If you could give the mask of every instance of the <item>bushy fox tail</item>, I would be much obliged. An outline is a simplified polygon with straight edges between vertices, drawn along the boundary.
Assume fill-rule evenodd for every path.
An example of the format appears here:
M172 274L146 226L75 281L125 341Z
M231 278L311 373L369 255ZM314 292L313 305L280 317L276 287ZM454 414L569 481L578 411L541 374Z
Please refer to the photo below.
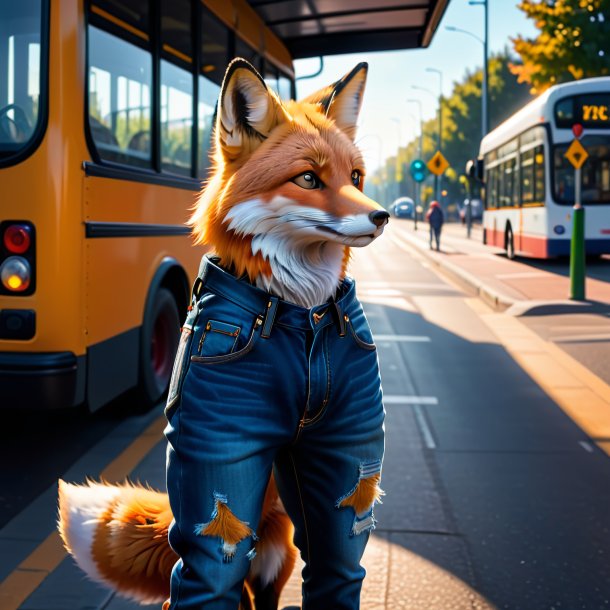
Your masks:
M142 603L161 602L169 597L171 569L178 558L167 542L168 529L173 518L167 494L133 484L114 485L89 481L86 485L73 485L60 480L58 529L66 548L79 566L90 578ZM294 567L297 552L292 543L292 525L282 506L272 478L267 489L259 531L260 540L242 596L240 610L265 610L277 608L280 594Z
M59 511L58 528L66 548L89 577L143 603L163 602L169 595L169 585L171 570L177 558L168 543L167 534L172 517L167 495L144 487L129 484L117 485L89 482L85 485L75 485L59 480Z

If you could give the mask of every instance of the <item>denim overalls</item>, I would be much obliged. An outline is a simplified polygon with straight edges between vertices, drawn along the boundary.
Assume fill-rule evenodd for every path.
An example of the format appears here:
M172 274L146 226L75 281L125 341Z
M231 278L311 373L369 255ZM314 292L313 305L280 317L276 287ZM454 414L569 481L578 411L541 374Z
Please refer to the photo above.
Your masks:
M174 518L168 540L180 557L171 575L171 610L237 610L245 576L255 552L256 534L264 495L272 468L284 506L295 526L295 541L304 560L303 610L356 610L359 606L360 589L365 572L359 563L374 522L371 508L358 515L352 506L341 506L341 501L354 491L361 479L380 473L384 447L384 413L376 349L361 304L356 298L354 280L345 279L335 299L310 310L278 299L221 269L214 258L204 256L176 357L167 404L167 487ZM252 534L235 543L202 533L224 506L251 529Z

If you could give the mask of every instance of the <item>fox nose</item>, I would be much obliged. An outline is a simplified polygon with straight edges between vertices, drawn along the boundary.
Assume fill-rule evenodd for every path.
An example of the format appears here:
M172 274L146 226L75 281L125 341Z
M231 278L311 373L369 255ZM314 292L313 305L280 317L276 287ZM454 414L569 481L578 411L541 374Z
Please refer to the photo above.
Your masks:
M374 224L378 227L380 227L386 223L390 216L388 212L384 211L374 211L369 214L369 218L373 224Z

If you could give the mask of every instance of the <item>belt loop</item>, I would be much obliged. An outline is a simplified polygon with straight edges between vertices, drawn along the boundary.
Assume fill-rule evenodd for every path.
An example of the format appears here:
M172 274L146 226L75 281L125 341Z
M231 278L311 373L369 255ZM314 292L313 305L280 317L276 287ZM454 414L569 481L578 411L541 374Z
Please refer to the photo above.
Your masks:
M278 297L270 297L265 315L263 326L261 333L261 338L269 338L274 321L276 315L279 302Z
M346 333L346 321L342 311L342 309L339 303L335 301L333 301L334 306L337 317L338 324L339 328L339 336L344 337Z

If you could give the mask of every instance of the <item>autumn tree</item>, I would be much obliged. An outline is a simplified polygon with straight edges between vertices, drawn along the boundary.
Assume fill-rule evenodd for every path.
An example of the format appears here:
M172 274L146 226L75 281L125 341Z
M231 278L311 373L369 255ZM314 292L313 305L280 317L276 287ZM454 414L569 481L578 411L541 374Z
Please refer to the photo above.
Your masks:
M554 84L584 78L610 74L610 0L522 0L518 7L534 22L539 32L536 38L530 39L519 36L513 39L514 48L521 59L521 65L512 65L511 70L518 78L520 82L530 84L532 93L540 93Z

